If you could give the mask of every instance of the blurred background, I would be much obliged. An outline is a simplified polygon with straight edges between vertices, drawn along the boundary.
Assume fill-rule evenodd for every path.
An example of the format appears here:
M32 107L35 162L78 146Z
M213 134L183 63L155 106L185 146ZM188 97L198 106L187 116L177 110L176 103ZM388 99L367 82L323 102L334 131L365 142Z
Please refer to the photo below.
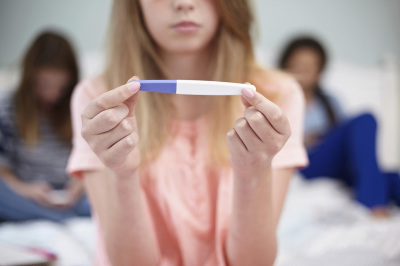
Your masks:
M260 45L272 53L279 51L281 46L294 34L305 32L311 32L319 36L329 45L332 58L373 66L382 62L383 56L390 54L400 57L400 33L398 29L400 22L400 2L396 0L359 0L343 1L283 0L279 1L267 0L254 0L260 25ZM0 32L3 36L0 41L0 66L4 67L16 64L24 50L35 35L43 29L48 27L57 28L67 33L74 42L77 49L81 54L101 51L104 39L112 0L89 0L83 1L73 0L65 1L57 0L53 1L45 0L26 1L22 0L0 0Z
M284 46L291 39L302 34L313 35L323 42L328 52L330 61L323 77L324 88L342 101L346 112L353 114L369 111L375 115L379 123L378 140L378 158L383 168L389 170L398 170L400 163L400 113L399 109L400 95L399 77L400 43L400 0L346 0L328 1L302 0L255 0L259 35L256 44L257 57L262 64L268 67L276 67L276 61ZM280 231L282 252L276 264L283 265L400 265L400 215L378 222L370 220L362 209L345 196L346 192L339 185L322 181L307 185L296 179L290 192ZM0 79L0 92L13 89L18 80L21 57L37 34L46 29L58 30L70 38L78 56L82 78L99 74L102 68L102 54L112 0L51 0L0 0ZM19 239L16 244L37 246L54 251L60 259L59 265L89 265L93 250L92 238L94 234L91 222L84 220L73 220L66 224L65 230L49 223L0 226L0 243Z
M399 124L398 109L394 110L399 98L397 90L393 91L399 71L397 66L400 55L400 0L360 0L342 1L284 0L280 1L264 0L255 0L259 34L257 44L258 58L265 66L276 67L276 58L288 41L295 36L302 34L311 34L321 40L327 48L330 60L324 79L328 90L334 90L346 109L352 112L368 109L382 117L381 139L390 139L396 141L379 145L379 153L385 167L394 168L398 166L400 145L395 136ZM81 66L81 77L87 77L99 73L102 68L102 52L112 0L60 1L37 0L33 1L15 0L0 0L0 7L0 50L0 89L10 89L18 80L18 67L23 53L35 36L44 29L57 29L67 35L75 46ZM390 124L391 129L396 128L396 131L385 129ZM379 90L373 90L379 86L385 86ZM383 112L389 116L382 116Z

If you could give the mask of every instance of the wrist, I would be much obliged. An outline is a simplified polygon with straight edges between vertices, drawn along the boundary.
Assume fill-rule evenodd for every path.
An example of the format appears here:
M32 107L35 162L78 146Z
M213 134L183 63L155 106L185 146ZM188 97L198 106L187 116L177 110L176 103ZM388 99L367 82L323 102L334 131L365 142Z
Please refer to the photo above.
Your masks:
M71 196L74 197L79 197L83 192L83 186L80 184L75 184L73 185L68 189Z
M252 180L256 181L260 179L262 179L269 176L269 174L272 170L271 164L270 162L261 167L256 168L258 169L233 169L233 171L234 179L243 180L247 182L251 181Z
M110 183L114 188L117 192L118 195L123 197L127 194L131 194L136 187L139 188L139 177L138 172L137 170L133 172L120 172L112 170L108 170L110 171Z
M20 194L24 193L26 190L27 185L23 182L19 180L15 179L11 180L7 180L6 183L13 189Z
M138 172L136 171L130 174L122 173L116 173L112 171L110 177L109 182L113 196L111 197L116 201L116 206L122 207L130 204L132 198L140 197L141 191Z
M133 179L137 178L138 174L138 169L133 169L135 170L129 169L131 170L126 170L112 169L108 168L109 176L110 174L111 178L117 182L122 184L130 182Z

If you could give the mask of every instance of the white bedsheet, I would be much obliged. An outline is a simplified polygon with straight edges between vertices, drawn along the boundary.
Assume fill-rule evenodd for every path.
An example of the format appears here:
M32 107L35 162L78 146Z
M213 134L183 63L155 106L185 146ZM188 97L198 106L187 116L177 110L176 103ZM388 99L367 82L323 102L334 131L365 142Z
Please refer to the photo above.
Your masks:
M292 182L278 232L280 249L276 265L281 266L315 266L328 266L332 265L351 266L396 266L400 265L400 212L399 208L393 208L391 217L387 219L375 219L370 216L368 211L353 201L349 192L335 181L324 179L308 182L296 176ZM95 238L95 230L90 219L77 218L70 220L63 225L53 223L45 221L39 221L15 224L9 223L0 226L0 243L12 243L27 246L41 247L56 253L59 258L57 266L85 266L90 265L94 250Z

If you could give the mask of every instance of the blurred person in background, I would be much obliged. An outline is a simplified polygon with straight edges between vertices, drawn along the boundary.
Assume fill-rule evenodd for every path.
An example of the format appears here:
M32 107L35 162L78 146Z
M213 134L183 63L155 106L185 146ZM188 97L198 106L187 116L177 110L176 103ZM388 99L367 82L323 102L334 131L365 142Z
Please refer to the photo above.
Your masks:
M388 216L387 207L390 201L400 204L400 181L398 173L383 173L377 164L376 149L376 139L377 123L374 117L368 113L353 117L346 117L340 104L333 96L326 93L321 86L320 82L322 74L328 62L328 57L325 49L319 41L312 37L304 36L292 40L284 49L279 60L279 67L293 74L302 87L306 98L305 135L305 142L308 152L310 162L309 166L301 170L301 174L307 179L322 177L331 177L339 179L354 190L355 199L366 207L370 208L375 216Z
M29 48L23 60L22 74L16 91L8 92L0 96L0 221L19 221L31 219L49 219L55 221L61 221L67 218L79 215L90 215L90 209L87 199L84 195L83 186L80 181L69 177L66 173L65 168L71 149L71 139L72 133L70 113L70 99L73 89L78 81L78 67L73 49L66 38L56 33L50 32L44 32L37 37Z

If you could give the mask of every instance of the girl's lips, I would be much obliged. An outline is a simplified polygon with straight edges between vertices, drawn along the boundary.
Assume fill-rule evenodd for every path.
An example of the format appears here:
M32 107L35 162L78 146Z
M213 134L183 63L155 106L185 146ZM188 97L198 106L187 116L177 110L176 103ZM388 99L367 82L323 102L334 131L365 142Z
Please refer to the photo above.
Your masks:
M196 32L200 27L199 25L193 22L189 21L183 21L173 25L172 28L178 32L182 34L190 34Z

